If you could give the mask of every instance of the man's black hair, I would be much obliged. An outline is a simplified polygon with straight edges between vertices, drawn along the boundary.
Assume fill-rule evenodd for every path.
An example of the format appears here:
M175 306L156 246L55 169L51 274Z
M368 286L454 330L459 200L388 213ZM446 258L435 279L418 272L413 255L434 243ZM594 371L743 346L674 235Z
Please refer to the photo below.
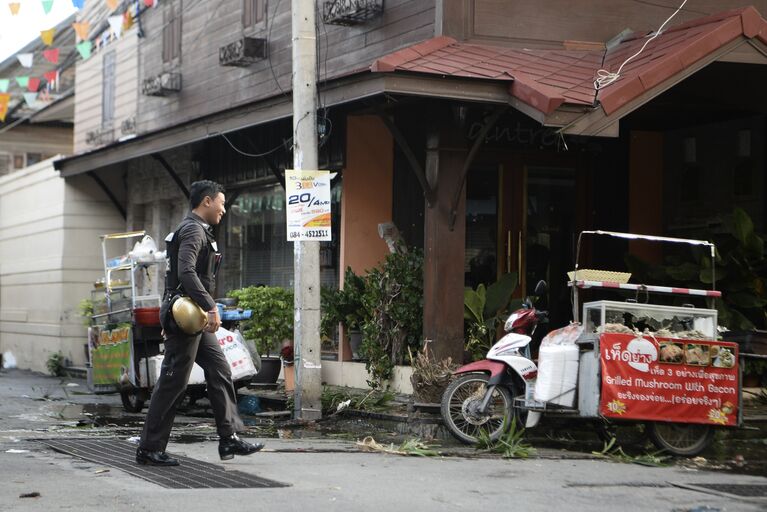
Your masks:
M220 184L209 180L200 180L192 183L190 187L190 203L191 209L193 209L200 205L200 204L206 196L211 197L211 199L215 199L218 193L224 193L225 191L224 187Z

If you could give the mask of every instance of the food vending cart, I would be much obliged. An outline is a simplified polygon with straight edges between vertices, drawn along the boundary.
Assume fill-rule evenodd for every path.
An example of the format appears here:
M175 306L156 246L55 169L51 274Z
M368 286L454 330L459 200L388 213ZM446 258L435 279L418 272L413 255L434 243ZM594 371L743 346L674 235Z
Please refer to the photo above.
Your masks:
M160 374L164 349L159 313L161 296L152 292L150 268L161 263L165 271L165 251L159 251L151 238L143 231L101 235L104 275L103 284L100 280L92 291L93 313L88 333L88 386L96 393L120 393L124 409L129 412L140 412ZM230 366L236 388L247 385L260 368L260 360L253 361L253 357L237 327L239 322L250 318L252 311L226 307L220 304L222 327L215 335ZM191 402L205 395L205 378L203 369L195 363L190 376L186 392ZM125 244L137 240L132 250L124 255L110 257L110 252L120 247L118 255L125 251Z
M89 355L88 376L89 387L95 392L106 393L119 392L126 411L139 412L149 394L146 387L140 386L139 377L141 370L138 363L161 353L163 340L159 320L160 295L148 293L150 279L148 269L165 261L165 253L158 251L144 231L104 234L101 238L104 277L92 290L93 313L88 335L88 351ZM126 245L137 240L132 250L125 255ZM109 256L116 252L119 256Z
M575 270L571 275L574 321L582 322L583 330L577 341L579 349L577 408L581 417L601 418L611 423L643 422L648 436L660 448L677 455L695 455L710 443L715 427L732 427L742 424L740 367L738 363L738 345L720 339L714 299L721 297L714 278L710 290L679 288L628 283L628 274L578 269L578 258L583 235L616 237L625 239L699 246L710 253L714 269L715 248L712 242L601 231L585 231L579 236ZM583 303L581 317L580 296L586 289L620 291L628 295L625 301L599 300ZM682 298L680 306L653 304L650 299L659 294ZM709 307L694 307L691 303L694 297L703 298Z

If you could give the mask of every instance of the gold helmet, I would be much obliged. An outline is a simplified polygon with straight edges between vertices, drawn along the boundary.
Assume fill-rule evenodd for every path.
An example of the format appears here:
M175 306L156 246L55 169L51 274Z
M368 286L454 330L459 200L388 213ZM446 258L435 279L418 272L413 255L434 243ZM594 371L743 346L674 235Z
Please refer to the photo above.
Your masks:
M176 299L172 306L172 312L173 318L180 329L184 332L191 335L200 333L204 329L207 324L207 317L205 312L189 297L184 296Z

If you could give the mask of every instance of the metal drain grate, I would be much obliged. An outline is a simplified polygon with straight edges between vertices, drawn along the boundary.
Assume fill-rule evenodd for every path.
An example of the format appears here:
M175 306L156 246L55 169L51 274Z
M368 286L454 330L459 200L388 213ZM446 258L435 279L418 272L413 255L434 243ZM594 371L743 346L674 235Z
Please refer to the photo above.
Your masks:
M228 488L265 488L286 487L290 485L238 471L228 471L220 466L186 457L173 455L180 460L180 466L166 467L136 465L135 458L136 445L116 439L46 439L37 441L57 451L96 463L112 467L166 488L177 489Z
M763 484L729 484L707 483L694 483L692 484L676 484L681 487L701 492L705 492L744 498L767 498L767 485Z

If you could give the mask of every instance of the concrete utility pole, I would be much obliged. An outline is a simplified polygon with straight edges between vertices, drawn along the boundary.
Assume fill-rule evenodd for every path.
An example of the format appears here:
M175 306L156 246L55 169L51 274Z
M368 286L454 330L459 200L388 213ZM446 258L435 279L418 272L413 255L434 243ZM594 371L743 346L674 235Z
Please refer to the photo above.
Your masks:
M311 420L321 418L321 369L319 241L295 241L294 246L294 291L295 295L294 334L294 344L296 366L295 417ZM292 80L293 94L294 170L318 170L318 147L317 128L315 0L292 0Z

